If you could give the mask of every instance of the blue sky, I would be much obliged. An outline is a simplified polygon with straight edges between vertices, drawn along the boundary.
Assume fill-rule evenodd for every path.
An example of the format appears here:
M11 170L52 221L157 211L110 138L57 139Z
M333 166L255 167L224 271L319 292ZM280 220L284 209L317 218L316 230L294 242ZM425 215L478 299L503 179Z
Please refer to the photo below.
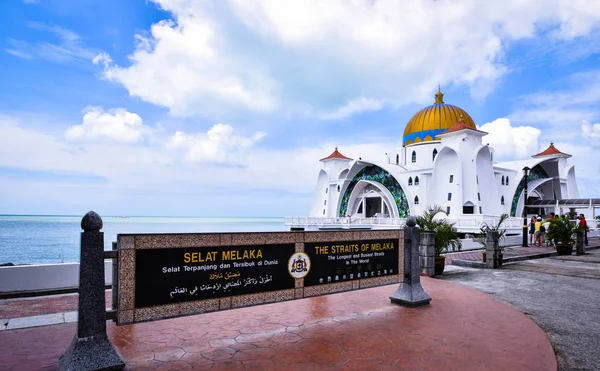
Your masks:
M552 142L562 151L572 154L582 197L600 196L600 4L595 0L574 2L565 0L484 2L476 0L418 0L404 3L393 0L268 1L264 0L136 0L126 1L8 0L0 3L0 145L0 214L82 214L91 208L104 215L261 216L307 215L321 159L338 145L343 155L382 160L385 152L400 145L405 123L421 108L431 104L439 82L447 102L467 110L482 129L491 133L484 139L495 147L498 160L523 159L544 149Z

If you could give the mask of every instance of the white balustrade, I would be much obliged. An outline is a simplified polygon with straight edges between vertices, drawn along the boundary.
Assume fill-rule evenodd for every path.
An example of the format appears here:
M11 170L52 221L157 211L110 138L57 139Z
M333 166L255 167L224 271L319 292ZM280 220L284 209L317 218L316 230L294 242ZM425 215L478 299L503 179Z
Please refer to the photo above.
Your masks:
M307 227L314 226L318 227L329 226L360 225L387 226L396 228L405 226L406 219L402 218L369 218L347 217L334 218L334 217L295 217L285 217L285 225L288 227ZM472 217L456 219L457 218L445 218L450 222L454 223L455 227L461 230L468 230L472 232L477 232L485 223L489 225L496 225L499 220L499 216L485 215L476 215ZM522 219L517 217L509 217L503 223L501 228L509 230L522 229Z

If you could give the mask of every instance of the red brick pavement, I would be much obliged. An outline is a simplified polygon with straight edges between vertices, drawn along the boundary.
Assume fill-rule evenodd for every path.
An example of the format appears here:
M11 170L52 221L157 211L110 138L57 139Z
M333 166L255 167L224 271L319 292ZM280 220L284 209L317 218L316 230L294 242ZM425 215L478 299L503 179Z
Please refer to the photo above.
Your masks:
M391 304L389 298L398 285L392 285L279 303L117 327L111 322L107 323L109 337L126 362L128 369L185 370L396 370L517 370L556 371L557 365L554 353L546 335L533 321L516 309L485 294L455 283L422 277L423 286L433 299L430 306L418 308L407 308ZM56 370L59 356L66 350L76 331L76 323L17 330L0 331L0 370Z
M4 319L8 319L33 316L55 313L59 313L77 311L78 305L78 294L65 294L63 295L49 296L41 297L8 299L0 300L0 318ZM112 303L112 296L110 291L106 291L105 298L107 307L111 307Z

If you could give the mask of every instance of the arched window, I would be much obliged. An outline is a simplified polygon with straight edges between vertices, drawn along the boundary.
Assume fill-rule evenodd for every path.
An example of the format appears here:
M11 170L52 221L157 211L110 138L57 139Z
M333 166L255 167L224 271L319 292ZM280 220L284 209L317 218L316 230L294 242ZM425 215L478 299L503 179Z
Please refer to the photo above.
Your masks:
M501 184L504 185L505 183L505 179L503 175L501 179Z
M324 193L328 193L328 188L326 188L326 192Z
M412 186L413 185L413 181L412 177L409 177L408 184L410 186Z
M505 203L504 196L502 196L501 199L501 205L504 205Z
M413 151L412 154L412 161L413 163L416 162L416 151Z
M326 205L326 201L328 200L324 200L324 205Z
M396 165L399 165L399 154L397 154L396 157Z
M506 185L509 185L509 178L507 175L505 182Z
M419 179L417 175L415 178L414 184L416 185L419 185Z
M337 191L340 192L340 187L338 184L337 189Z
M414 201L415 206L417 204L419 204L419 200L418 196L415 196Z
M432 157L432 161L434 161L438 153L437 149L434 149L433 152Z

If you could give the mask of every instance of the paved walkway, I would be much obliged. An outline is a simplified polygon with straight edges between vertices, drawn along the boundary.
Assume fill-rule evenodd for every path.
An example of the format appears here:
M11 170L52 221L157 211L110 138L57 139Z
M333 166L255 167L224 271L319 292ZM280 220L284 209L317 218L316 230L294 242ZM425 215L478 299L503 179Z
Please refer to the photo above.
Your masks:
M505 262L542 258L556 255L556 251L554 247L544 245L540 247L534 246L527 247L515 246L505 248L503 254L503 258ZM455 260L470 262L482 262L482 250L471 250L465 251L444 254L446 257L446 265L454 264ZM587 249L594 249L600 247L600 239L596 237L588 239L589 245L584 247Z
M533 321L513 307L496 300L485 294L454 283L423 277L423 286L433 299L430 306L419 308L407 308L391 304L389 298L398 285L391 285L318 297L159 321L117 327L111 322L107 323L109 337L126 362L129 369L184 370L188 369L211 370L432 370L557 370L555 355L546 335ZM76 322L58 325L0 331L0 370L57 369L58 358L67 348L76 330Z
M595 249L582 256L558 256L506 264L502 269L477 269L461 267L453 265L446 267L447 271L438 278L463 284L477 289L503 301L510 303L529 316L547 333L555 350L561 371L596 371L600 370L600 280L600 250Z

